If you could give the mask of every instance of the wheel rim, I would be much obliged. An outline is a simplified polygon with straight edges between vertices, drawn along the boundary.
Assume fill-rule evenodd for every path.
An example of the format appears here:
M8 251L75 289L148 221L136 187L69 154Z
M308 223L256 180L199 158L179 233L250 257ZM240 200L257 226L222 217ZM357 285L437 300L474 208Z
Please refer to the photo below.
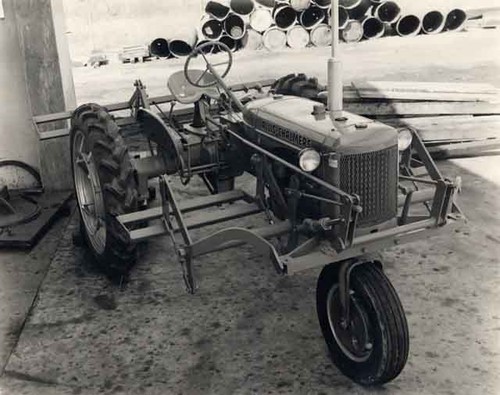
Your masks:
M73 158L72 156L75 188L78 203L81 215L89 241L96 252L100 254L104 252L106 244L106 236L105 205L98 175L91 152L89 152L86 142L86 138L82 131L77 130L73 140Z
M349 298L350 308L350 321L347 327L340 318L342 314L338 284L336 284L329 290L327 301L327 312L330 329L338 346L347 357L356 363L364 362L369 359L373 349L373 343L368 316L365 310L356 298L352 290Z

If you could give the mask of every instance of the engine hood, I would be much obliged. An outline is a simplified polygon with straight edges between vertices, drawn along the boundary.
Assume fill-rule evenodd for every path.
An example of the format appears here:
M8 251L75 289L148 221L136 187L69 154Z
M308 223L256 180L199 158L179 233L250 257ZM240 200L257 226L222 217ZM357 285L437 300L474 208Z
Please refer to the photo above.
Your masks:
M314 115L314 108L318 103L309 99L292 96L275 95L247 103L244 118L246 123L262 132L267 133L291 143L299 147L313 147L321 151L337 151L347 153L354 153L380 150L397 145L398 134L396 129L378 122L350 113L344 112L345 120L332 122L328 113L323 117Z

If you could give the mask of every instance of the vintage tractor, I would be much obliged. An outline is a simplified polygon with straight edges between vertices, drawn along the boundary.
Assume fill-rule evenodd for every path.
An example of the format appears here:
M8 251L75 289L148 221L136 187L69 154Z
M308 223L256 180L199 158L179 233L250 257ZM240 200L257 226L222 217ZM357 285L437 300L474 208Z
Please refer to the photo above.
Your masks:
M81 228L89 248L103 267L114 273L124 274L131 268L137 243L158 236L168 235L172 239L188 290L195 293L196 281L194 259L201 255L249 243L269 258L278 275L290 275L309 268L323 267L317 286L317 311L321 328L334 363L349 378L364 385L384 384L397 377L405 365L409 350L409 335L404 311L396 292L384 273L381 259L372 254L386 248L433 235L446 225L458 222L461 216L455 201L458 184L443 178L417 134L409 129L398 130L375 121L342 111L342 82L336 54L338 46L337 28L334 32L333 57L329 64L329 92L314 95L313 99L328 96L329 108L309 98L281 94L288 82L307 88L313 81L298 75L279 80L270 89L258 84L229 88L224 81L232 66L232 53L224 44L209 42L197 48L186 60L184 70L171 75L168 84L173 97L150 100L140 80L129 104L130 116L117 119L110 114L118 108L106 108L93 104L82 105L71 116L71 151L75 187L81 218ZM261 213L262 228L227 227L195 240L191 230ZM172 190L171 177L178 177L185 186L195 177L200 177L207 186L206 197L181 201ZM255 192L251 194L235 188L235 180L246 172L255 178ZM132 153L127 140L142 137L143 149ZM154 188L158 194L157 205L148 207ZM218 55L206 55L207 46L218 49ZM200 70L192 66L201 60L205 65ZM224 205L225 210L203 210ZM170 110L161 109L165 103L170 103ZM176 109L178 102L189 107ZM281 243L272 243L279 236Z

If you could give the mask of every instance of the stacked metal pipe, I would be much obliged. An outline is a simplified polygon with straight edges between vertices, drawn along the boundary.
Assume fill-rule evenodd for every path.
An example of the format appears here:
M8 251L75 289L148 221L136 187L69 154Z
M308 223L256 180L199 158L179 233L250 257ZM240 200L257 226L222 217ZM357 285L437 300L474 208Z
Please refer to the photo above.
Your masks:
M225 43L233 51L243 48L256 49L266 48L271 51L281 50L287 46L294 48L303 48L307 46L327 46L331 44L330 18L331 14L331 0L208 0L205 6L205 14L202 18L198 27L189 33L168 39L157 38L150 45L151 55L159 57L178 57L187 56L193 48L208 41L219 41ZM455 31L463 29L467 19L465 11L458 9L450 9L436 8L434 1L424 0L417 2L409 0L340 0L339 15L340 37L346 42L354 42L378 38L388 35L397 35L405 37L421 34L435 34L445 31Z

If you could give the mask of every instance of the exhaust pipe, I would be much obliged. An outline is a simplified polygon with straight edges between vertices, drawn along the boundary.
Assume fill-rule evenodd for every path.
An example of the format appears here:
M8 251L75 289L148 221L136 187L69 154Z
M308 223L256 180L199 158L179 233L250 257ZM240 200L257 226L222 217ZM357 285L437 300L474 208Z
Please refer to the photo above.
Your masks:
M299 20L301 25L306 29L310 30L316 27L321 24L325 17L325 10L316 6L312 6L300 14Z
M192 30L194 31L187 32L183 34L179 34L177 37L171 38L169 47L172 55L178 58L181 57L185 57L189 55L192 51L197 41L197 37L196 30Z
M401 17L398 22L393 25L397 34L402 37L406 37L415 36L419 33L422 27L422 23L419 17L415 15L409 14Z
M201 26L201 35L208 40L218 40L222 36L224 28L222 22L207 15L202 19Z
M262 35L258 32L254 30L250 29L248 29L246 34L242 40L242 44L243 48L251 50L259 50L263 48L264 44Z
M383 1L373 8L373 16L378 19L382 22L391 24L396 22L400 18L401 14L401 10L400 6L396 3L392 1Z
M303 26L299 25L294 25L287 33L287 43L290 48L297 49L305 48L309 44L310 38L309 33Z
M297 19L297 15L294 9L287 3L277 3L275 8L273 14L274 21L277 27L283 30L287 30L291 28L291 27L295 25Z
M331 16L331 31L332 35L331 44L331 55L328 60L327 67L328 89L328 109L331 120L334 126L337 120L344 119L343 112L343 74L340 50L340 42L339 38L340 34L339 23L339 0L334 0L333 2Z
M330 26L326 24L321 24L311 30L310 35L310 40L313 45L317 47L326 47L331 45L332 41L332 35Z
M239 15L235 14L231 14L225 19L224 24L224 30L228 36L235 40L239 40L245 35L246 31L246 26L245 22Z
M230 9L228 6L219 1L210 0L206 5L205 10L207 14L218 20L223 20L229 15Z
M311 4L311 0L290 0L290 6L297 12L301 12L307 9Z
M445 29L449 31L458 31L463 29L467 21L467 15L465 11L461 9L453 9L447 14L445 25Z
M236 14L244 16L249 15L254 11L255 5L253 1L251 0L231 0L230 5L231 10Z
M434 10L436 11L431 11L426 13L423 18L422 23L422 31L426 34L436 34L441 33L444 29L446 21L445 17L440 11Z
M348 11L350 19L354 19L359 20L363 19L365 15L372 5L371 0L341 0L340 5L344 7Z
M366 16L361 22L362 27L363 31L363 36L367 39L372 39L379 38L383 36L385 32L385 27L383 22L376 18L372 16Z
M169 48L169 44L167 40L163 38L157 38L151 42L149 49L150 49L150 53L154 56L156 56L162 58L167 58L171 56L171 53Z
M263 8L259 8L261 9L257 9L251 14L249 22L250 27L254 30L261 33L265 31L271 27L274 22L272 15L270 10Z
M318 7L323 9L327 9L331 7L331 0L312 0L313 3Z
M286 46L287 38L285 32L277 27L272 27L265 32L263 36L263 41L265 48L271 51L278 51L284 49Z
M235 52L238 48L238 42L231 37L227 35L223 35L218 41L224 44L233 52ZM217 47L214 53L216 53L220 51L221 50Z
M347 43L351 43L358 42L363 38L364 33L362 25L360 21L356 20L349 20L345 28L341 30L341 36L343 40Z

